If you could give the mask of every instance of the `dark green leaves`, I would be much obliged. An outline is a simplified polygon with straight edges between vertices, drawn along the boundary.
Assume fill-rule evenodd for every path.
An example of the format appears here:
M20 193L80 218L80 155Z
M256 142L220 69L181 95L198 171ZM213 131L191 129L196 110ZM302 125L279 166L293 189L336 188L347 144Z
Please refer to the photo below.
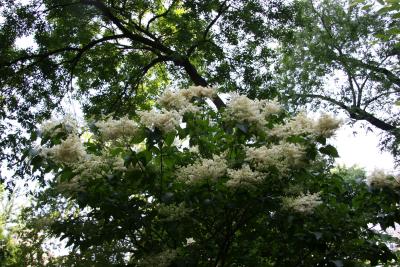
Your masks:
M336 148L331 145L326 145L328 146L321 147L319 150L321 153L332 157L339 157L339 155L336 149Z

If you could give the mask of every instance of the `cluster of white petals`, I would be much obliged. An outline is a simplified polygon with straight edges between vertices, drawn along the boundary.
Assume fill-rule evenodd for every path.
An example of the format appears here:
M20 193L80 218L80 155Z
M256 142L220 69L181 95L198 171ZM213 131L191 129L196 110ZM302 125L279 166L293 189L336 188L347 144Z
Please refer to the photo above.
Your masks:
M101 156L86 154L85 156L80 158L79 161L73 162L69 162L75 174L73 178L67 181L59 181L57 185L58 191L67 193L70 192L75 192L84 191L86 181L94 179L98 179L106 176L107 175L111 175L117 171L126 171L127 169L124 164L124 160L119 157L115 157Z
M277 126L270 130L270 135L281 137L285 137L295 135L301 135L305 134L309 135L322 136L327 138L332 136L335 132L337 128L339 128L341 124L341 120L336 119L326 114L324 114L316 121L306 116L305 112L301 112L293 118L283 125Z
M40 128L41 132L54 136L61 132L78 134L77 133L78 125L77 121L70 116L66 116L62 119L58 120L50 120L45 122L41 124Z
M313 212L315 208L323 203L321 199L320 200L320 195L319 193L315 193L313 194L301 194L300 196L294 197L284 197L283 200L283 207L287 209L291 209L295 211L300 213L309 214Z
M191 237L190 238L186 238L186 246L189 246L195 243L196 243L195 239Z
M262 129L266 123L266 118L270 115L279 113L281 111L281 107L274 101L260 100L256 99L254 100L250 99L246 96L242 95L234 95L231 100L227 105L225 112L225 117L230 120L234 120L241 123L245 122L256 125L257 127Z
M172 204L168 205L161 203L157 208L160 215L162 221L174 221L179 220L187 216L192 210L186 207L184 202L183 202L178 205Z
M187 89L180 90L174 91L169 90L164 92L159 98L158 103L164 108L168 110L173 109L177 111L182 115L188 112L195 113L199 111L199 107L195 105L191 102L194 97L203 98L205 97L212 98L216 95L216 90L210 87L192 86Z
M61 143L50 148L42 149L42 155L50 158L58 162L70 165L78 162L85 158L87 154L78 135L73 134L70 135L64 140Z
M160 112L153 109L149 111L139 111L138 114L140 117L140 122L147 127L151 129L157 128L165 133L174 132L177 126L179 126L181 119L181 115L177 111L173 110L169 111L163 108Z
M260 172L251 170L250 166L248 164L244 164L240 169L236 170L232 169L228 169L227 171L229 179L226 184L228 187L235 188L245 186L249 186L251 187L260 182L261 182L265 174L264 174Z
M187 98L190 99L194 97L203 98L201 97L212 98L217 94L215 89L211 87L194 86L190 86L187 90L182 90L182 94Z
M131 137L138 133L139 128L136 122L127 118L128 117L124 117L117 120L110 118L108 120L104 121L100 121L95 124L98 128L102 138L105 140L115 140L122 137Z
M180 93L182 90L177 92L169 90L166 90L160 97L158 101L159 104L163 107L167 109L173 109L180 110L185 108L190 104L190 100L186 98L184 94Z
M94 155L88 155L84 159L77 163L72 166L74 170L78 175L81 179L100 178L117 171L126 171L127 169L124 164L124 160L119 157L100 156Z
M304 160L305 154L304 148L299 145L285 142L282 142L277 145L273 145L270 147L265 146L257 147L245 147L246 161L250 162L258 170L264 170L274 165L281 173L285 173L287 171L292 167L297 167L302 165Z
M387 174L382 170L375 170L367 177L366 181L368 185L372 187L381 188L385 187L390 188L400 187L400 181L396 180L393 176Z
M187 182L188 183L193 183L204 179L208 179L215 180L225 175L227 168L227 164L226 160L222 157L215 154L212 159L203 158L193 163L183 167L180 167L177 171L176 175L178 180Z
M329 137L333 136L336 130L341 126L342 122L342 120L334 118L331 116L327 114L323 114L318 120L314 127L315 129L315 133L318 135L323 136L328 138Z

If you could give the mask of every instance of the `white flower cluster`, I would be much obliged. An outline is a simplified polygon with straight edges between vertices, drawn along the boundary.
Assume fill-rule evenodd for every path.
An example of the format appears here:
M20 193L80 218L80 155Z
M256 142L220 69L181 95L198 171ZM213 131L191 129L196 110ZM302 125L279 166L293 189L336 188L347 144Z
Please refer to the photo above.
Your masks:
M327 114L323 114L318 120L314 127L315 129L315 133L318 135L323 136L328 138L329 137L333 136L336 130L341 126L342 122L340 119L336 119L331 116Z
M44 133L53 136L57 135L59 133L63 132L77 134L78 125L77 121L70 116L66 116L62 119L58 120L50 120L45 122L40 126L40 130Z
M132 120L130 120L126 117L124 117L117 120L116 120L109 118L108 120L104 121L100 121L95 124L99 129L101 136L104 140L115 140L122 137L131 137L138 133L139 128L136 122Z
M50 148L43 149L41 153L44 157L48 157L60 163L64 163L70 165L78 162L85 158L87 154L84 148L80 139L77 135L73 134L67 137L67 139L63 140L61 143Z
M157 128L165 133L174 132L177 126L179 126L181 119L181 115L177 111L173 110L169 111L163 108L160 113L154 109L149 111L139 111L138 114L140 117L140 122L147 127L151 129Z
M391 188L400 187L400 181L397 180L390 175L386 174L383 170L375 170L368 176L366 181L369 186L379 188L385 188L383 187Z
M117 171L126 171L127 169L124 165L124 159L117 157L113 157L101 156L86 154L86 156L81 158L79 161L69 164L75 174L75 175L71 180L63 182L59 181L57 187L58 191L66 193L84 191L85 182L92 179L98 179L104 177Z
M186 238L186 246L189 246L196 243L195 239L191 237L190 238Z
M301 112L292 119L283 125L277 126L270 130L270 135L281 137L285 137L294 135L298 135L309 134L317 136L322 136L327 138L332 136L337 128L341 126L341 120L336 119L324 113L317 121L315 121L307 117L305 113Z
M175 92L170 90L164 92L159 99L158 103L163 107L168 110L173 109L177 111L182 115L187 112L195 113L199 111L199 107L196 106L191 103L193 97L203 98L204 97L213 98L216 94L216 90L210 87L192 86L187 89L180 90Z
M295 211L300 213L309 214L313 212L315 208L323 203L320 198L320 193L315 193L313 194L301 194L300 196L294 197L284 197L283 200L283 207L287 209L291 209Z
M199 160L192 164L179 168L176 173L178 180L187 182L188 183L194 183L204 179L208 179L215 180L225 175L227 168L227 164L226 160L222 157L215 154L212 159L203 158Z
M167 205L166 205L162 203L157 207L158 211L162 218L160 219L163 221L175 221L183 218L187 216L192 210L188 208L185 207L185 203L183 202L178 205L173 204Z
M264 170L271 166L275 166L281 173L285 173L292 167L297 167L303 165L303 160L305 156L304 148L296 144L282 142L277 145L272 145L271 147L263 146L254 148L250 147L245 148L246 157L246 161L250 162L258 170Z
M122 158L118 157L99 156L95 155L88 155L85 159L73 165L74 172L77 172L80 178L100 178L115 171L125 171L128 169L124 165L124 161Z
M240 169L236 170L232 169L228 169L227 171L229 179L226 184L228 187L235 188L245 186L252 187L258 183L262 181L264 175L260 172L251 170L250 166L248 164L244 164Z
M265 126L266 122L266 118L270 115L279 113L281 111L281 107L275 101L259 100L258 99L252 100L246 96L242 95L235 95L227 105L225 112L225 117L230 120L234 120L241 123L245 122L250 123L255 125L261 129Z
M168 249L167 249L158 254L152 255L150 255L139 262L139 266L144 267L156 267L154 266L161 267L167 267L171 265L172 261L176 258L178 254L176 250Z

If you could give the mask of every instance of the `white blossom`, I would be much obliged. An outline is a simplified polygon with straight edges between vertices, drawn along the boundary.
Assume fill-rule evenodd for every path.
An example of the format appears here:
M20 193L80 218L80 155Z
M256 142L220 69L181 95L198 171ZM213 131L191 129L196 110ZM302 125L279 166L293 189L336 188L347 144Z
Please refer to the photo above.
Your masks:
M78 132L78 124L76 120L70 116L68 115L61 119L57 120L56 119L47 121L41 124L40 129L43 133L52 135L53 136L57 135L59 133L64 132L70 134L77 134Z
M105 121L100 121L95 124L99 129L101 136L104 140L115 140L122 137L131 137L135 135L139 130L139 128L136 122L132 120L130 120L126 117L124 117L117 120L111 119L111 118Z
M263 173L256 171L251 170L250 166L248 164L244 164L240 169L236 170L232 169L228 169L227 171L229 179L226 184L229 187L235 188L243 186L249 186L251 187L258 183L262 181L263 177Z
M207 97L211 98L216 95L216 90L210 87L192 86L188 88L190 89L185 89L177 91L173 91L169 90L164 92L159 99L158 103L164 108L168 110L173 109L177 111L182 115L188 112L194 113L199 112L200 108L192 103L191 102L194 97L202 98L203 97Z
M229 120L234 120L241 123L246 122L254 125L259 128L263 128L266 123L266 117L272 114L276 114L280 112L281 108L277 103L273 101L261 100L256 99L254 100L249 99L247 96L241 95L232 96L231 101L227 105L224 116Z
M186 97L190 99L193 97L199 97L199 98L203 97L212 98L216 95L216 91L215 89L211 87L193 86L188 86L190 87L186 90L182 90L182 94Z
M124 165L124 160L119 157L112 157L105 155L100 156L96 155L92 155L88 154L86 157L72 166L74 170L80 178L85 180L88 179L97 179L105 176L112 173L120 171L125 171L128 169Z
M79 137L74 134L69 136L59 144L47 149L43 149L42 154L46 157L52 158L54 160L61 163L70 164L76 163L86 157L86 152Z
M191 237L190 238L186 238L186 246L189 246L195 243L196 243L195 239Z
M301 112L284 124L276 126L268 132L271 135L281 137L286 137L294 135L303 135L322 136L327 138L332 136L335 132L335 130L341 125L341 120L336 119L326 114L324 114L316 121L308 117L304 112Z
M158 101L158 102L161 106L165 108L170 109L174 108L179 110L180 109L184 108L189 102L189 101L183 94L169 90L166 90L160 97Z
M222 157L215 154L212 159L203 158L199 160L192 164L182 167L178 169L176 174L178 180L184 181L188 183L193 183L204 179L208 179L215 180L221 177L226 174L227 168L227 164L226 160Z
M254 165L257 170L264 170L271 166L275 166L281 173L285 173L287 171L292 167L297 167L302 165L305 155L304 148L299 145L290 143L281 142L277 145L272 145L271 147L263 146L254 148L250 147L245 148L246 156L246 160Z
M323 114L318 120L315 126L314 126L316 134L321 136L328 137L326 138L333 136L335 132L335 130L339 128L342 122L340 119L336 119L331 116L327 114Z
M393 176L387 174L382 170L375 170L367 177L366 181L369 186L379 188L387 187L389 188L400 187L400 181L396 180Z
M183 115L188 112L193 113L197 113L200 109L200 108L191 103L189 99L183 94L182 95L182 91L188 91L186 90L181 90L177 92L174 92L169 90L169 91L164 92L161 96L158 102L162 107L168 110L172 110L170 109L176 110L179 114Z
M138 114L140 116L140 120L142 124L151 129L157 128L163 132L166 133L170 132L174 132L176 128L179 124L181 120L181 116L177 111L173 110L169 111L165 109L163 109L159 112L153 109L154 110L148 111L139 111Z
M284 197L283 200L283 207L287 209L291 209L295 211L300 213L309 214L313 212L315 208L323 203L320 198L320 193L315 193L313 194L301 194L300 196L294 197Z

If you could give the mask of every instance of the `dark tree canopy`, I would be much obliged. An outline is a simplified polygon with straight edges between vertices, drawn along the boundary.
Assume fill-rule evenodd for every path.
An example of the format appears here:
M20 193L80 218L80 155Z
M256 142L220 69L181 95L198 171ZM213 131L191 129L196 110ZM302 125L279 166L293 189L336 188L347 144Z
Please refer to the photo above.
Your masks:
M146 109L151 105L151 98L166 86L173 84L217 85L222 90L230 91L235 90L271 97L275 97L277 92L266 86L271 76L266 69L272 51L266 47L269 41L281 37L291 19L291 10L278 1L267 2L263 1L106 1L99 0L87 1L31 1L27 4L21 4L17 1L2 0L1 15L5 20L1 23L0 40L0 81L2 108L2 156L12 163L28 142L21 137L20 129L14 127L17 121L23 128L32 130L37 126L37 122L49 117L51 111L58 108L61 100L71 93L82 103L86 116L98 116L112 113L116 116L135 114L135 110ZM22 49L15 46L16 41L25 36L33 36L36 46ZM220 108L223 104L218 97L213 102ZM6 147L13 149L10 154Z

